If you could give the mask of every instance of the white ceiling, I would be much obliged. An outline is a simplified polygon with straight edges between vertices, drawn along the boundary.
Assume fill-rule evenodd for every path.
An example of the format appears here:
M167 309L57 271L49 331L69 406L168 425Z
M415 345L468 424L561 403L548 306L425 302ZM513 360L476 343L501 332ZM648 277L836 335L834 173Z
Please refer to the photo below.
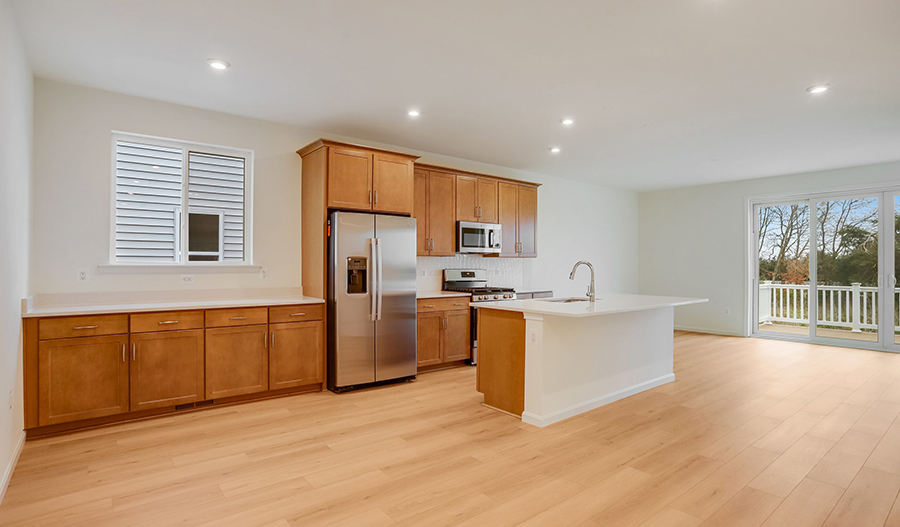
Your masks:
M282 122L353 137L625 189L644 190L900 160L900 0L456 0L337 0L325 1L257 0L12 0L12 4L36 76L207 109ZM204 61L213 56L233 64L227 72L214 72ZM807 86L830 82L833 89L817 97L807 94ZM560 125L560 118L571 116L578 121L571 128ZM417 120L405 115L412 107L423 112ZM548 152L551 145L563 148L559 155Z

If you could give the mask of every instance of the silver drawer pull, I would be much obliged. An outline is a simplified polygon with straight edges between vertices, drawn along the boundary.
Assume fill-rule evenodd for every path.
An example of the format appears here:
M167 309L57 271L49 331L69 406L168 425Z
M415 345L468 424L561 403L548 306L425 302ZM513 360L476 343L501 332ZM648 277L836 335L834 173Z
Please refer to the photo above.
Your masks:
M176 324L180 322L177 320L171 320L169 321L161 321L157 324L161 325L170 324Z
M289 315L291 316L304 316L307 314L303 312L299 312L301 313L293 313Z
M241 317L230 317L230 320L242 320L247 319L246 315Z
M82 326L74 327L73 330L93 329L95 329L99 327L96 325L90 325L88 326Z
M463 303L454 303L455 306L464 306L467 304Z
M434 308L437 306L433 305L423 305L424 308Z

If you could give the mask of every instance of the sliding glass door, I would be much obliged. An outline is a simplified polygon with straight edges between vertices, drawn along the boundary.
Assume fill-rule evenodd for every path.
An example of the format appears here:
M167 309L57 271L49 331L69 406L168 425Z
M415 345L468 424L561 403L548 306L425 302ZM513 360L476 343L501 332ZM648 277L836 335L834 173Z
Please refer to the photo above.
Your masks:
M900 351L900 291L895 280L900 273L900 190L855 195L828 195L778 203L755 203L752 210L754 257L752 261L753 299L752 333L756 335L840 345Z

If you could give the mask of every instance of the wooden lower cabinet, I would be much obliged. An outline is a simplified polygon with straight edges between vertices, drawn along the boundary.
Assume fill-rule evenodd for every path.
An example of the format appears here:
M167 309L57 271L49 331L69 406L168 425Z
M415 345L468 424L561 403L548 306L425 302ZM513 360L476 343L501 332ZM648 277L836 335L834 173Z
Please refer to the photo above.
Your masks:
M131 348L127 358L131 361L130 370L130 410L135 411L153 408L174 406L204 400L204 330L189 330L135 334L131 335Z
M417 313L417 340L418 360L416 364L420 367L429 366L469 359L471 355L470 338L470 316L468 308L453 311L421 312Z
M428 366L443 363L442 350L442 336L443 312L433 312L431 313L419 313L417 316L417 366Z
M269 390L301 386L323 382L324 374L324 365L323 361L325 341L324 332L324 321L317 321L274 324L270 325L269 358Z
M213 399L260 392L268 389L268 325L249 326L206 329L206 353L205 362L206 384L205 394L207 399Z
M114 336L90 337L42 341L39 345L39 425L42 426L113 415L129 411L129 391L127 347L129 343L127 334Z

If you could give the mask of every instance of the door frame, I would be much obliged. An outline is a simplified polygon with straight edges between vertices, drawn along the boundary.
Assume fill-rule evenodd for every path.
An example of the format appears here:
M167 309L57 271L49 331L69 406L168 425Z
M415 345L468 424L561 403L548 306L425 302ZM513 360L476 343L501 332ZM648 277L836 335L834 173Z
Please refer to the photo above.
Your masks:
M900 352L900 345L893 343L893 289L890 296L884 294L885 284L892 283L897 279L893 274L894 237L893 230L894 196L900 195L900 185L895 182L886 182L881 184L861 185L814 192L773 194L745 197L745 289L747 296L745 303L745 336L751 337L881 351ZM809 308L809 335L778 334L773 332L761 332L758 328L758 263L758 210L760 206L770 206L808 202L810 207L810 257L810 304L816 293L815 279L817 250L814 233L817 216L815 206L816 202L831 199L850 199L855 196L878 197L880 202L879 219L879 304L879 319L889 321L889 331L879 322L879 338L877 342L868 342L815 336L816 310Z

